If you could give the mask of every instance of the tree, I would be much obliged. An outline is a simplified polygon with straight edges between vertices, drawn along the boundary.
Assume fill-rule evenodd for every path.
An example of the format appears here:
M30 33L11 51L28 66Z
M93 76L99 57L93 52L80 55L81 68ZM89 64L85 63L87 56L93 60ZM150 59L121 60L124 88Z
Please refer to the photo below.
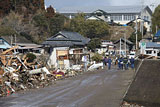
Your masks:
M87 28L85 24L85 14L83 13L79 13L75 16L76 17L72 19L71 22L70 26L72 30L79 33L84 36L86 36L85 30L87 29Z
M87 46L89 50L93 51L94 52L96 48L99 48L101 44L101 40L98 38L95 38L91 39L91 40Z
M55 16L49 20L49 27L51 32L49 33L52 35L53 35L59 32L60 31L66 29L64 27L65 23L70 19L67 18L63 15L56 13L58 14L53 15Z
M51 5L45 10L47 10L46 15L47 18L51 18L55 15L55 11Z
M135 44L136 44L136 33L134 32L133 32L130 37L129 40ZM139 31L138 30L137 35L137 41L140 41L142 38L141 32Z
M94 55L91 59L92 59L92 60L97 62L97 63L102 61L102 55L101 55L97 53L95 54Z
M72 30L81 34L85 36L85 37L92 38L101 38L108 35L109 33L109 27L107 23L103 21L93 20L86 20L86 18L84 17L86 17L84 13L80 13L71 20L71 28Z
M156 33L156 29L160 29L160 5L158 5L155 10L152 16L152 32L155 33Z
M86 29L87 27L86 32L86 36L90 38L101 38L108 35L109 33L108 28L109 30L109 26L107 25L108 24L102 21L92 20L86 20Z

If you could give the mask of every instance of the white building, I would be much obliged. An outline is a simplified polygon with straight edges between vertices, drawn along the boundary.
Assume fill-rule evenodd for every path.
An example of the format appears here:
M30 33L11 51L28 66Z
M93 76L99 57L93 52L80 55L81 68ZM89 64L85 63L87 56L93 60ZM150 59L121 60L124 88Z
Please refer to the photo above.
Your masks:
M111 22L112 21L118 24L120 24L124 25L138 18L140 18L148 22L147 28L149 28L148 31L150 31L151 21L151 17L152 13L151 9L147 6L143 6L139 5L137 6L109 6L93 7L79 7L63 8L59 10L59 13L63 14L68 17L72 18L78 13L84 13L86 14L86 18L92 20L103 20L107 22Z
M146 42L141 42L140 44L141 52L140 50L141 54L146 55L157 57L160 57L160 44L155 42L148 42L144 43Z
M101 43L101 48L97 48L96 51L100 54L106 53L104 54L108 55L111 54L115 51L115 47L112 41L106 40L102 40Z

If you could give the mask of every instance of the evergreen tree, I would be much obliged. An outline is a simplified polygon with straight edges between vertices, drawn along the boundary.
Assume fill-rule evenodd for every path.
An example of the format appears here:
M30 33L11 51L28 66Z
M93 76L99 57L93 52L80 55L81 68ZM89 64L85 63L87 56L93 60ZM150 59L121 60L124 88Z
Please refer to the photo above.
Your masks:
M160 5L157 7L156 8L152 16L152 32L155 33L156 33L156 29L159 30L160 28Z

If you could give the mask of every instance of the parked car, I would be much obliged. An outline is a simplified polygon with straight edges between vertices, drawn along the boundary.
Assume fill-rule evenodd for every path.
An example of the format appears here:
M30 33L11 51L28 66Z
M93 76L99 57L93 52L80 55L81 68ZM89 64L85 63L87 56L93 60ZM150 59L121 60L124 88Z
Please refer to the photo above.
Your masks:
M132 51L131 51L129 55L128 54L129 59L137 57L136 56L136 52Z

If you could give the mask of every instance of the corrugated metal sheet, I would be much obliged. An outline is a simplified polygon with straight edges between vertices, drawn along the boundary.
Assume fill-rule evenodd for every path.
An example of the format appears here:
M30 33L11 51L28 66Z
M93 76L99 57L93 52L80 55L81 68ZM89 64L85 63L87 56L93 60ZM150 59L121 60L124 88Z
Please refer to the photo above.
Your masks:
M142 8L142 7L141 5L137 5L135 6L104 6L98 7L96 6L92 7L86 6L88 7L68 7L62 8L58 10L56 10L60 13L76 13L80 12L87 13L91 13L99 9L100 9L108 13L140 13ZM143 6L143 9L147 7L145 6Z
M158 44L155 42L147 42L146 44L146 48L160 48L160 44Z

